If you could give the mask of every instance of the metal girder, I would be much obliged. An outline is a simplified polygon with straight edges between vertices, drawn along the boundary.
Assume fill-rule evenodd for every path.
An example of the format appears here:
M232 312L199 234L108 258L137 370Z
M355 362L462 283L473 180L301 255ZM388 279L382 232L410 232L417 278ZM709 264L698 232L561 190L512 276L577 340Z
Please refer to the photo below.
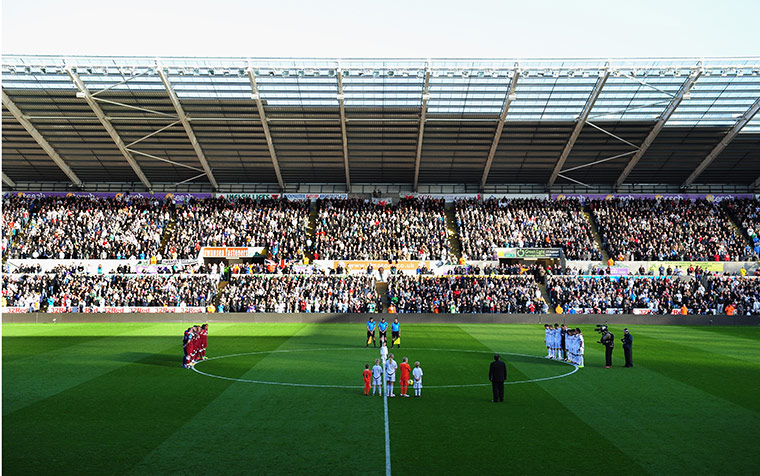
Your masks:
M416 192L418 188L418 183L422 149L423 144L424 130L426 120L427 104L430 98L429 91L429 87L431 74L431 70L427 67L425 75L422 98L422 107L421 112L417 147L415 165L415 169L413 185L413 190Z
M755 115L760 109L760 99L757 99L752 105L737 121L724 137L696 168L692 174L687 178L681 187L689 187L695 180L720 154L730 143L742 129Z
M13 188L16 188L16 183L5 174L5 172L3 172L2 175L2 181L8 185Z
M125 145L122 139L91 94L88 89L79 76L70 65L66 65L66 70L69 76L112 139L141 182L146 186L149 191L153 189L152 185L143 172L139 165Z
M549 191L554 184L577 139L587 120L593 107L601 92L603 87L610 75L610 71L607 66L600 75L591 94L578 118L576 125L562 152L560 157L556 163L546 187Z
M664 126L681 102L684 97L702 74L703 70L700 64L700 67L692 71L660 117L636 153L631 159L615 183L615 189L619 189L644 154L654 141Z
M337 72L338 92L338 97L340 113L340 121L342 137L343 151L345 173L346 187L347 191L350 192L351 188L348 153L348 148L344 100L342 70L338 68Z
M495 154L499 144L509 107L515 96L515 91L520 72L519 68L515 68L513 77L510 83L502 110L499 119L495 133L484 169L480 185L481 191L485 187Z
M61 156L57 152L47 140L42 136L34 125L26 118L22 112L9 97L3 89L2 94L2 102L14 117L27 131L37 143L72 182L76 187L82 187L82 182Z
M752 189L760 189L760 176L751 186Z
M250 66L247 70L247 72L252 89L252 97L256 102L258 112L264 132L274 169L280 189L284 191L285 185L280 170L279 165L265 113L264 106L257 86L253 69Z
M210 166L189 122L177 95L167 75L161 66L158 64L156 69L161 80L177 113L178 117L184 128L194 150L206 174L209 181L215 190L218 190L218 184L213 174Z

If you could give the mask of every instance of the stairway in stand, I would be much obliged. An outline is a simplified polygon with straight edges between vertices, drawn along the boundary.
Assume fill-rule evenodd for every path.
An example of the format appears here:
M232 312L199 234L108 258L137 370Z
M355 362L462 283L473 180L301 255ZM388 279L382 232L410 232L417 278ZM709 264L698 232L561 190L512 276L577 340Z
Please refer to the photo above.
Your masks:
M446 203L445 208L445 212L447 233L450 241L452 255L456 258L457 263L462 254L461 244L458 232L456 216L453 203Z
M388 290L388 286L387 282L379 282L379 280L376 284L376 291L378 295L382 298L383 306L383 311L387 313L388 305L388 296L387 292Z
M315 200L310 202L310 207L306 235L307 238L311 238L316 245L316 239L315 237L318 214L317 204ZM307 255L307 256L311 262L314 259L313 252Z
M167 256L168 251L166 248L168 244L170 239L173 235L176 224L176 215L172 214L171 218L169 222L166 226L163 232L159 249L161 253L164 258L171 258L171 256Z
M547 304L549 309L549 314L556 314L555 310L555 306L553 305L548 291L548 287L543 283L538 283L539 288L541 292L543 298Z
M591 209L587 205L583 205L583 213L586 219L590 225L593 236L596 243L601 252L603 262L607 263L610 257L603 245L602 239L598 228L593 216Z
M219 304L222 292L223 289L228 285L228 281L220 281L217 288L217 292L215 296L214 297L213 302L215 309L218 309Z

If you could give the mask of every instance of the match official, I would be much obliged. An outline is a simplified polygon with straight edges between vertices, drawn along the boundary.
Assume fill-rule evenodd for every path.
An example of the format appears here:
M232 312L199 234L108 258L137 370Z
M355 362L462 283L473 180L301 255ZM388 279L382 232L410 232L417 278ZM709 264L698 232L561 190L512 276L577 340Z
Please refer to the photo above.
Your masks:
M507 378L507 371L506 364L500 360L500 356L498 353L494 355L494 361L490 363L489 375L489 379L492 383L493 397L492 402L504 402L504 383Z
M376 347L375 336L375 330L376 324L371 316L366 324L367 332L367 342L364 348L367 348L370 342Z

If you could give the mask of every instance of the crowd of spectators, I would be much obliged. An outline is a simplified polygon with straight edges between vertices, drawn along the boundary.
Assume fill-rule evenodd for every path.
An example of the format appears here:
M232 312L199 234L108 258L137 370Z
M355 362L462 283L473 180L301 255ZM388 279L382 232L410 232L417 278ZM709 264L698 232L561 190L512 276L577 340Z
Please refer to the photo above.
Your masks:
M616 260L635 261L728 261L745 259L745 245L741 236L737 235L724 211L708 200L663 199L616 199L591 201L590 205L604 246L611 257Z
M32 199L32 205L36 211L30 218L22 240L16 240L9 246L7 258L61 259L147 259L160 256L160 248L163 231L171 219L173 204L169 201L125 196L118 198L64 197L46 197Z
M423 277L401 275L392 277L388 283L389 307L393 305L398 313L548 313L548 306L543 299L539 288L532 276L469 276Z
M444 204L444 200L408 198L404 198L398 204L390 205L376 204L369 200L358 199L340 200L320 200L318 204L319 212L316 226L314 259L335 260L439 260L448 263L451 258L450 241L447 231Z
M202 247L266 247L270 260L301 258L305 252L306 234L309 215L308 202L270 199L237 198L233 199L221 198L211 199L192 199L176 210L175 230L167 245L166 252L167 256L173 259L197 258Z
M760 315L760 278L743 276L737 277L711 276L706 279L706 283L708 303L708 308L714 310L718 314L727 313L727 306L732 306L730 313L738 315Z
M65 271L57 273L5 276L3 280L3 297L5 306L33 307L37 310L55 306L71 308L88 307L175 307L179 306L206 307L212 303L216 292L217 285L205 275L151 275L135 276L113 275L83 275Z
M636 309L658 314L723 314L730 304L733 308L731 313L744 314L751 313L760 315L760 279L751 277L734 277L710 276L705 278L668 276L664 277L590 277L554 276L548 279L547 288L553 305L559 313L633 313Z
M737 199L735 200L724 200L721 203L725 210L734 218L736 223L747 236L750 242L746 246L743 254L750 260L756 260L760 259L760 200L754 199Z
M20 233L27 224L35 205L34 199L22 196L10 195L3 198L1 220L2 220L1 227L2 233L0 245L4 256L9 246Z
M456 202L456 216L463 256L471 260L493 260L496 253L493 248L562 248L567 259L580 260L601 260L601 254L594 240L590 224L583 212L580 202L572 199L552 201L541 199L489 199L484 201L474 200L461 200Z
M279 276L241 275L233 277L221 292L218 308L218 312L321 313L367 313L382 312L382 298L377 294L375 278L364 275L338 276L319 276L291 275Z

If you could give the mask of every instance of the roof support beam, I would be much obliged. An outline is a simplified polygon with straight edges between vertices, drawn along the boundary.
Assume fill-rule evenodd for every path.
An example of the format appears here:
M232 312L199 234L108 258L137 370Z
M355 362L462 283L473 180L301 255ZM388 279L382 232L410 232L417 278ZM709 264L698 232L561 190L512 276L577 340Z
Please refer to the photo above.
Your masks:
M692 71L657 121L654 127L647 136L637 152L631 159L615 183L615 190L619 189L644 154L654 141L666 123L680 104L684 97L702 74L703 70L700 63L698 68Z
M215 190L219 189L218 184L213 174L210 166L189 122L177 95L166 73L159 64L156 69L168 94L178 116L179 120L182 124L197 156L206 174L209 181Z
M692 174L685 181L682 186L684 188L691 186L696 179L722 152L730 143L742 129L755 115L760 109L760 99L757 99L752 105L737 121L724 137L696 168Z
M114 142L128 163L144 186L150 191L154 188L143 172L139 165L125 145L123 141L92 95L77 73L70 65L66 65L66 71L73 82L79 91L77 96L84 98Z
M760 176L751 186L752 189L756 190L760 189Z
M512 101L515 99L515 91L520 72L519 68L515 68L499 119L488 157L486 161L480 185L480 189L483 190L487 181L488 177L494 158L497 149L499 144L507 114Z
M285 185L280 170L279 165L268 124L263 103L257 85L253 68L249 67L247 71L252 89L252 97L256 102L258 113L261 120L261 124L264 131L270 155L278 183L281 190L285 190Z
M34 125L28 120L3 89L2 94L2 102L14 117L27 131L37 143L48 155L53 161L71 181L76 187L82 187L82 182L69 166L46 139L42 136ZM3 173L3 181L7 177ZM15 184L10 186L15 187Z
M546 187L550 191L560 173L578 137L588 118L593 107L601 92L604 85L609 77L610 73L609 67L606 67L600 74L590 96L577 120L576 125L564 148L562 153L555 166Z
M416 156L415 165L415 169L413 185L413 189L416 193L418 189L418 183L424 134L424 129L426 120L427 104L430 98L429 89L431 71L429 67L426 70L422 98L422 105L419 126L419 131Z
M9 177L3 172L2 175L2 181L9 186L13 188L16 188L16 183Z
M344 103L343 82L342 71L339 67L337 71L338 93L338 97L340 113L340 119L342 138L344 162L346 186L346 190L350 193L351 187L348 155L347 131L346 128L346 119Z

